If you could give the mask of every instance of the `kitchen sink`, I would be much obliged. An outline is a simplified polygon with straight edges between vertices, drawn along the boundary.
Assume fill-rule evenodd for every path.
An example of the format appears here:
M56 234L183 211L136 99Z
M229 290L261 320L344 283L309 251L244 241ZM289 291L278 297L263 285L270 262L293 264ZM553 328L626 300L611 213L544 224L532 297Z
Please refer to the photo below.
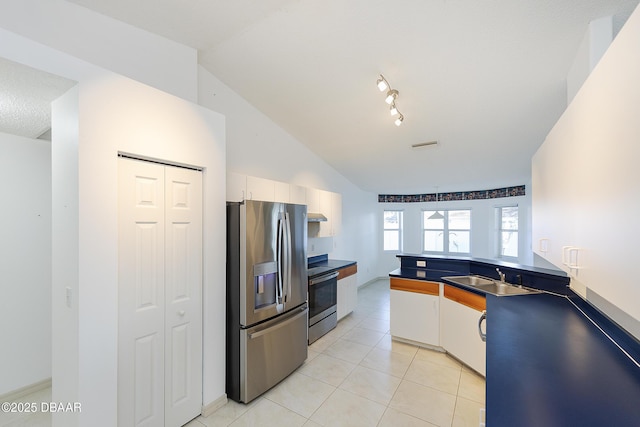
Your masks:
M464 287L469 287L498 296L507 296L531 294L535 294L540 292L535 290L521 287L504 282L498 281L480 276L470 275L465 276L452 276L442 277L444 279Z
M447 279L461 285L477 287L478 286L491 285L495 283L494 279L490 279L479 276L470 275L468 276L454 276L444 277L442 278Z

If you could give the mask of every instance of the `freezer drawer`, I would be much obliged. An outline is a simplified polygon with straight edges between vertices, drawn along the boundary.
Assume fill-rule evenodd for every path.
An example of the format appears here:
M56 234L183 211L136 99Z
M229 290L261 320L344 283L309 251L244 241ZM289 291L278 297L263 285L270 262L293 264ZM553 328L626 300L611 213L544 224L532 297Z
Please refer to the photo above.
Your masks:
M273 320L248 329L240 330L240 401L247 403L263 393L285 378L304 362L307 356L308 310L307 305L305 304Z

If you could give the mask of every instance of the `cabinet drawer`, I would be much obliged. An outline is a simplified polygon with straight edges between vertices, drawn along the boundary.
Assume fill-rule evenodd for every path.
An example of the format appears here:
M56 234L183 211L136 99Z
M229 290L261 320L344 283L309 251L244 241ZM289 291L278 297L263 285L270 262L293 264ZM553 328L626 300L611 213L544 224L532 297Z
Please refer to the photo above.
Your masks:
M439 296L439 283L427 281L406 279L396 278L390 278L390 289L395 290L425 294Z
M338 280L348 277L357 273L357 264L353 264L355 265L348 266L338 270L339 273Z
M478 311L482 311L486 310L486 297L448 285L444 285L444 297L451 300L469 307Z

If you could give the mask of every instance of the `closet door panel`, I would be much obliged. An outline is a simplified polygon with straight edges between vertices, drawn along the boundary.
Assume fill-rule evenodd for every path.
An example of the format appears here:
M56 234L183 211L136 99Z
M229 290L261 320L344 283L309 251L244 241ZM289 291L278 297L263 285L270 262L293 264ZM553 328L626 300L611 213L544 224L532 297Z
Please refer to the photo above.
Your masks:
M182 425L199 414L201 410L202 376L202 225L202 173L182 168L166 167L166 197L167 201L166 214L166 308L165 399L166 425Z
M119 159L119 269L118 273L119 291L119 310L118 395L118 419L120 425L151 426L164 424L164 388L161 380L164 374L164 358L165 276L164 271L165 231L164 222L165 198L164 166L143 162Z

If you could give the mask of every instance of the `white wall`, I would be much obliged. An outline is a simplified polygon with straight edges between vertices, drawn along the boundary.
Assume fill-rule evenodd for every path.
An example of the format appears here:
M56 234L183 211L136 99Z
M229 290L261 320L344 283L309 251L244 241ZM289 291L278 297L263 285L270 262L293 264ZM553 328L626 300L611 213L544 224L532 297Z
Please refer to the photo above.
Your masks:
M224 233L219 224L224 222L225 169L224 118L203 108L89 64L72 56L1 28L0 56L78 81L79 86L59 101L54 112L52 153L54 250L52 302L53 324L53 400L61 402L82 402L82 414L53 414L54 425L115 425L117 412L117 190L117 150L205 167L205 215L204 334L204 404L210 403L224 395ZM72 307L66 307L66 287L72 290ZM3 9L2 25L11 18ZM34 38L45 37L40 32L34 31Z
M61 0L0 0L0 27L37 41L47 46L94 64L194 102L197 98L197 54L196 50L97 13L78 5Z
M55 123L55 131L52 135L51 163L52 175L52 236L51 303L52 317L51 322L52 344L52 400L70 402L80 402L78 385L80 380L79 325L80 284L79 279L79 178L78 173L79 117L78 96L79 90L77 86L52 103L52 123ZM53 416L53 426L77 425L77 415L61 413ZM67 292L71 297L67 306Z
M299 141L290 135L201 66L199 72L199 103L225 115L227 128L227 169L234 172L341 193L343 206L342 225L342 234L332 239L323 238L317 245L328 248L332 258L356 260L358 264L358 283L362 285L376 276L376 262L378 233L376 219L377 196L371 193L363 192L317 156Z
M637 244L640 238L640 223L637 216L640 206L638 194L640 147L640 121L637 113L640 106L640 9L636 9L534 156L532 168L534 221L534 238L550 238L547 253L540 253L562 268L562 246L581 247L578 264L582 268L569 270L572 276L571 286L640 339L640 284L636 277L634 267L637 260Z
M172 70L157 63L188 64L180 52L175 53L170 42L152 37L150 52L156 55L154 60L138 62L134 59L146 45L144 32L101 18L95 20L83 10L62 2L60 11L51 10L45 1L3 1L3 13L0 17L0 56L77 81L79 86L59 101L54 117L69 124L66 132L58 122L53 151L55 246L53 289L53 400L67 402L82 401L83 414L54 415L54 425L81 425L97 420L103 425L115 425L117 330L115 187L116 171L115 153L120 150L176 161L207 166L205 188L209 196L205 211L210 223L205 226L205 321L203 403L207 405L224 396L224 235L210 225L224 223L225 158L238 171L343 193L343 234L333 242L335 257L358 260L361 284L373 276L376 252L375 195L362 192L293 138L232 92L225 92L224 107L217 110L228 114L232 152L225 156L223 118L91 65L95 63L188 98L193 79L188 78L189 71ZM218 80L205 74L200 92L203 105L216 106L206 92ZM100 31L86 33L98 46L96 52L82 50L90 44L76 36L95 24ZM274 146L286 149L287 156L278 162L262 165ZM71 309L66 306L66 287L72 289ZM243 159L241 150L254 150L251 156ZM114 43L114 52L109 52L110 43ZM216 89L226 90L223 84Z
M495 222L495 207L518 205L519 209L519 242L518 246L519 256L517 261L512 261L525 265L533 265L534 263L531 247L531 195L527 194L523 196L481 200L457 201L442 201L437 203L378 203L379 218L378 227L382 230L383 210L403 210L403 253L420 254L422 250L422 221L421 212L425 210L444 209L472 209L471 254L466 256L489 259L497 259L497 232ZM400 267L400 263L396 256L396 252L384 252L381 244L378 252L380 269L378 275L386 275L390 271ZM530 193L530 186L526 186L526 193ZM460 189L460 191L473 190L471 189Z
M613 39L613 16L608 16L590 22L567 75L567 105L569 105L584 82L609 47Z
M51 173L51 144L46 141L0 133L0 192L2 199L0 241L0 321L3 326L3 349L0 355L0 395L51 378Z
M54 376L54 401L82 401L83 411L78 418L58 420L59 425L72 425L79 419L81 426L90 423L108 426L116 424L117 404L117 325L118 308L117 287L117 185L117 155L119 151L205 167L204 280L204 399L214 400L224 395L224 371L219 363L219 354L224 342L224 295L225 259L224 229L218 226L224 222L225 177L224 172L225 147L223 118L198 106L109 72L104 72L95 79L81 81L78 89L79 121L77 144L77 162L69 165L53 164L54 192L54 213L77 208L77 222L54 216L54 246L70 244L70 250L63 259L54 258L54 310L69 319L61 331L54 322L54 340L71 340L70 357L77 357L77 390L70 384L59 386L71 395L60 395L55 388L66 380ZM53 134L53 158L68 159L73 156L74 148L56 137L58 115L54 109ZM66 286L71 286L78 301L68 308L61 297ZM63 263L65 271L77 272L77 283L70 277L57 277L57 262ZM57 187L68 184L70 201L58 196ZM63 235L68 231L71 236L77 233L77 241L68 242ZM77 168L77 191L74 185L74 168ZM77 329L77 341L72 337ZM60 176L63 182L55 182Z

